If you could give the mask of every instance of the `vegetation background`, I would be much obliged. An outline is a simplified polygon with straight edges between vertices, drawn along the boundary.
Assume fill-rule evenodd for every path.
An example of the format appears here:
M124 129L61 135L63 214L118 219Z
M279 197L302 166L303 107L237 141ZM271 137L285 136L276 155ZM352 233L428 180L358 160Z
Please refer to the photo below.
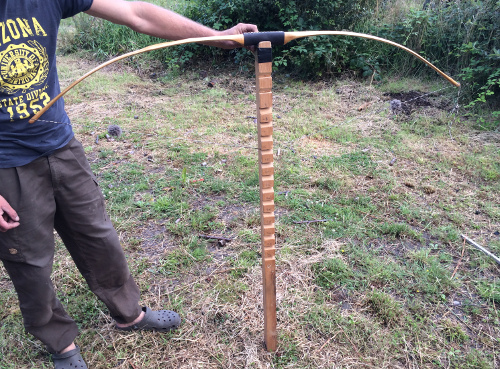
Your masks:
M500 2L496 0L441 1L437 0L360 0L356 1L340 0L329 1L309 0L305 1L283 0L193 0L183 3L176 3L175 7L188 17L217 29L225 29L238 22L242 21L258 24L261 31L346 30L368 33L395 41L419 53L462 83L462 105L470 108L480 105L482 118L478 117L487 129L495 129L500 123L500 23ZM404 51L387 45L355 38L325 36L302 39L284 47L276 48L274 52L274 66L301 78L330 77L350 73L355 76L380 80L387 75L428 77L433 74L417 60L408 57ZM87 18L81 18L86 20L77 24L78 37L72 42L72 47L90 48L102 56L109 56L150 44L154 40L106 22L88 22ZM173 69L177 69L206 56L206 49L195 45L187 45L174 49L160 51L154 56ZM234 52L231 56L236 63L240 63L249 52L242 50ZM212 54L219 56L228 54L214 49ZM485 112L492 112L491 119L484 119Z
M253 56L246 50L224 52L196 45L149 53L113 66L82 82L65 99L77 137L82 143L105 196L109 210L146 305L177 310L184 319L180 330L170 334L116 332L103 304L90 293L61 242L57 242L53 277L58 295L81 328L78 343L90 368L499 368L500 358L500 268L496 262L463 241L464 234L500 256L500 183L499 80L499 2L489 1L430 2L426 1L283 1L279 0L191 1L154 1L221 30L239 21L254 22L263 30L349 29L384 36L416 50L463 83L460 93L410 57L384 45L356 39L317 37L274 49L275 71L273 78L277 249L277 287L279 346L275 354L263 350L258 171L256 135ZM59 65L61 84L67 85L102 60L161 41L82 15L64 22L61 31ZM14 288L4 269L0 267L0 368L51 368L50 358L42 345L24 332ZM233 239L229 242L209 242L199 235L210 234ZM109 138L108 125L120 125L123 135ZM391 109L391 101L400 100L401 108Z

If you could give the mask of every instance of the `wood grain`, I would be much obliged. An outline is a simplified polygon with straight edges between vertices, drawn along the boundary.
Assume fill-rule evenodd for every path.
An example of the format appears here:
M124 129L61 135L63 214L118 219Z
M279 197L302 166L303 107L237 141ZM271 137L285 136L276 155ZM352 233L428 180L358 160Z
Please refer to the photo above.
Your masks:
M257 118L259 149L259 177L260 189L261 223L262 266L263 282L264 330L264 342L268 351L276 351L277 345L276 287L275 243L274 186L273 148L272 103L272 62L259 63L258 53L271 48L269 40L258 44L255 64L256 72Z

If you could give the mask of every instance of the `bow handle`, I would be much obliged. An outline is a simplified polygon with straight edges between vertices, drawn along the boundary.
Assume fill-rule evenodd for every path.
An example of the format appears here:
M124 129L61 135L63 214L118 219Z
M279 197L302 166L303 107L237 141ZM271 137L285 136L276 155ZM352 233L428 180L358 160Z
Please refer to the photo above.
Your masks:
M285 32L281 31L273 31L269 32L265 32L245 33L243 34L244 38L244 46L252 46L257 45L261 42L265 41L269 41L274 46L280 46L285 44Z

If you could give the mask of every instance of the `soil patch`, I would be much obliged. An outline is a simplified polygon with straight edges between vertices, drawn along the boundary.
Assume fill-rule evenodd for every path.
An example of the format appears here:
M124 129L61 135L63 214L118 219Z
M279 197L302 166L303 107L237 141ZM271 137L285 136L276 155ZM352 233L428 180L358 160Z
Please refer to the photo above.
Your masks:
M400 106L396 105L392 110L401 110L404 114L409 115L414 111L422 107L433 107L442 110L449 110L449 105L440 101L438 102L432 100L433 94L428 94L421 92L412 90L407 92L390 92L384 93L384 96L390 97L392 101L397 100L400 102Z

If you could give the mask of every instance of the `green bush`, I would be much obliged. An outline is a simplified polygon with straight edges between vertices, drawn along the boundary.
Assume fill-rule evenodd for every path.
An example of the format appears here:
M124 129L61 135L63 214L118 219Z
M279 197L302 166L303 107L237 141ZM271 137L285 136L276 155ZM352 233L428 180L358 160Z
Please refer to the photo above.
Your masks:
M239 22L253 23L258 25L260 31L272 31L333 30L352 29L370 14L368 9L373 0L362 0L358 1L336 0L331 1L317 0L294 1L284 0L194 0L186 9L186 16L206 25L220 30L225 29ZM348 67L353 56L355 40L350 38L340 37L314 37L298 40L274 50L274 61L275 65L301 76L317 76L341 72ZM242 52L235 52L237 62Z
M67 28L73 28L75 32L62 32L59 37L59 52L63 53L71 53L80 50L90 50L96 59L101 60L108 60L116 56L124 54L128 52L140 49L159 42L165 42L165 40L153 37L135 32L129 28L96 18L87 15L82 13L64 21ZM147 64L152 60L158 60L163 61L170 53L171 48L154 51L142 54L138 60Z
M310 30L341 30L345 29L373 34L402 44L416 51L462 83L461 104L469 108L488 106L492 112L491 118L481 119L480 126L487 129L495 129L500 123L500 19L500 0L467 0L454 2L428 1L426 9L407 1L388 0L375 6L375 0L348 1L344 0L325 1L321 0L192 0L185 6L184 15L210 27L221 30L226 29L240 22L256 23L261 31L283 30L287 31ZM432 70L402 50L385 44L348 37L334 37L320 36L296 40L274 50L274 65L300 77L328 76L353 71L361 77L377 79L384 74L396 73L405 75L432 74ZM73 44L66 48L70 51L78 48L93 49L96 55L105 58L140 48L161 41L148 36L140 35L126 28L90 18L75 17L76 35ZM161 60L172 70L180 70L186 63L197 60L211 60L215 66L232 61L246 67L250 60L247 49L238 49L230 52L196 45L186 45L157 51L142 58L155 58ZM405 9L395 9L403 4Z
M464 101L468 107L483 103L490 103L493 108L499 107L498 93L500 93L500 1L496 0L477 1L473 0L467 0L453 3L443 2L437 2L424 10L412 9L389 23L379 22L365 26L366 31L402 44L416 51L439 67L459 80L462 84ZM391 66L400 73L405 74L419 72L423 65L399 50L383 46L377 48L381 64L385 67ZM496 93L498 98L493 98ZM496 112L497 118L500 112Z

